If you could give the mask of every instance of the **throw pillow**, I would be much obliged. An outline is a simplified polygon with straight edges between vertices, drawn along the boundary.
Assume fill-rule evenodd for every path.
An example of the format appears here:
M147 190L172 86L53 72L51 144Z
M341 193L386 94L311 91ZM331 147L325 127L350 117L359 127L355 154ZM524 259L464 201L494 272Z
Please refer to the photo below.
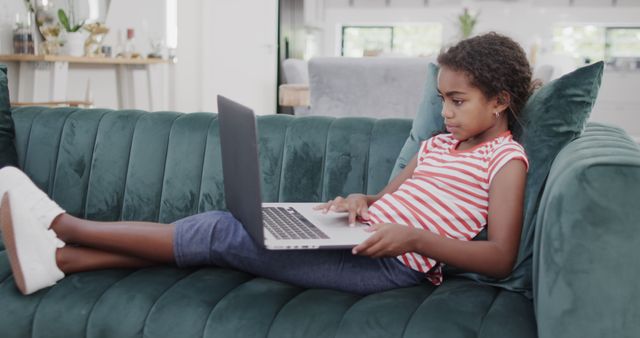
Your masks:
M13 141L14 135L14 128L10 108L7 73L7 69L5 65L0 65L0 168L8 165L17 166L17 158L15 146Z
M481 282L524 293L527 297L532 298L532 259L535 223L540 199L553 161L562 148L581 135L598 94L604 67L604 62L598 62L578 69L555 80L542 87L529 98L522 112L524 129L519 141L524 147L528 157L529 163L525 194L523 227L517 261L512 274L504 280L497 280L473 273L458 273Z
M604 66L603 61L578 69L555 80L542 87L529 98L522 112L524 129L518 140L524 147L529 159L529 170L527 178L524 207L524 219L520 246L516 265L512 274L504 280L496 280L476 273L466 272L445 265L445 273L464 276L481 282L524 293L528 297L532 297L532 259L534 226L540 198L552 163L559 151L566 145L581 134L597 97ZM391 177L395 177L418 150L420 142L430 137L435 132L443 129L443 121L441 115L441 102L437 94L437 80L438 66L430 65L424 97L408 138L399 155ZM482 231L474 240L486 240L486 231Z
M402 171L410 160L417 152L422 141L429 138L436 132L444 130L444 123L441 115L442 107L442 103L437 91L437 79L439 68L436 64L430 63L428 68L423 98L413 123L409 136L399 154L391 174L389 181Z

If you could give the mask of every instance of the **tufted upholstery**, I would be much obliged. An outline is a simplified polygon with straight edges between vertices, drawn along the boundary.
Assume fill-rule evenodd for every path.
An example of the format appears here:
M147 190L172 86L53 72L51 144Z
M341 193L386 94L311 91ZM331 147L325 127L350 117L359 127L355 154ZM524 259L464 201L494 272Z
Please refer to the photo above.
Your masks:
M24 298L17 292L4 251L0 251L0 337L44 336L48 337L103 336L196 337L304 336L355 337L423 336L431 332L447 332L451 335L475 337L479 329L485 337L510 337L514 331L532 336L536 329L531 302L522 296L461 279L452 279L437 289L427 284L363 297L330 290L309 290L227 269L212 267L188 270L160 267L137 270L109 270L76 274L66 278L54 287ZM150 114L138 111L22 108L13 111L19 164L37 184L71 214L98 220L145 220L169 222L194 213L224 208L217 120L215 113L184 114L164 112ZM411 120L354 118L272 116L259 117L258 123L264 199L268 201L320 201L336 195L357 192L375 193L385 185L411 125ZM518 321L504 321L503 313L516 311Z
M589 282L573 282L582 298L555 282L558 275L570 282L564 267L555 265L554 252L554 227L563 216L562 205L543 204L535 249L545 248L535 261L537 324L532 301L521 295L461 278L447 278L438 289L429 284L370 295L364 297L330 290L306 289L224 268L177 269L169 266L132 270L119 269L71 274L55 286L24 297L16 289L5 252L0 243L0 337L402 337L535 337L538 329L548 337L584 337L590 325L568 325L563 319L568 315L577 323L593 317L592 323L607 322L606 311L620 306L593 295L601 290ZM98 110L23 108L13 110L19 164L41 188L72 214L98 220L143 220L169 222L191 214L224 207L216 114ZM259 117L258 124L264 200L269 201L317 201L352 192L375 193L385 185L411 126L411 120L358 118L298 117L276 115ZM604 132L609 152L630 141L621 130L594 124L569 147L595 149ZM598 175L617 188L625 177L637 179L638 147L624 147L634 159L626 177L610 176L625 158L600 159ZM638 236L625 235L621 246L634 253ZM548 181L557 183L565 172L556 167ZM556 162L568 165L579 152L570 152ZM553 186L549 199L563 198L563 188ZM578 268L599 258L577 254L586 261L575 264ZM611 217L604 208L599 210L598 224ZM571 251L561 252L561 257L568 257L584 244L577 242ZM606 267L617 267L614 253L609 254ZM578 303L590 312L585 316L571 306ZM634 274L616 280L635 285ZM627 329L613 326L614 336L623 336ZM631 227L626 223L615 223L620 227ZM593 306L595 300L606 307Z

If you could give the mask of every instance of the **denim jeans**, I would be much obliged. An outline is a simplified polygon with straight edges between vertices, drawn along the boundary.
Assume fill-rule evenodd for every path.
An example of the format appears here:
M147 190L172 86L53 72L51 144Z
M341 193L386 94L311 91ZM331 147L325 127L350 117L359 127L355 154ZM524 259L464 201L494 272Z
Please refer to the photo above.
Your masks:
M268 250L255 243L239 221L228 212L214 211L194 215L175 222L174 245L174 254L177 266L184 267L210 265L233 268L256 275L308 288L328 288L360 294L368 294L396 288L413 286L422 282L426 278L424 274L407 267L394 257L376 259L364 256L353 255L350 250Z

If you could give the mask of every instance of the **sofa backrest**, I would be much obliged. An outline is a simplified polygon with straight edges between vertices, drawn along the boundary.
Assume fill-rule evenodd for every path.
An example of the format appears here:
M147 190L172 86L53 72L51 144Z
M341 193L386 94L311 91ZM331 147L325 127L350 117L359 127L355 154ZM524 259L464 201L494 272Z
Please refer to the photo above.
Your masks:
M411 118L415 116L423 96L426 76L430 58L357 58L335 57L312 58L309 62L310 104L310 114L314 115L335 116L364 116L378 118L384 117Z
M29 107L12 110L16 133L15 143L20 167L46 192L71 214L95 220L142 220L168 222L199 212L224 208L223 184L218 135L217 115L210 113L185 114L170 112L117 111L97 109L86 109ZM411 121L403 119L339 118L325 117L295 117L283 115L270 115L258 117L258 127L264 201L320 201L354 192L375 193L385 186L398 154L411 128Z

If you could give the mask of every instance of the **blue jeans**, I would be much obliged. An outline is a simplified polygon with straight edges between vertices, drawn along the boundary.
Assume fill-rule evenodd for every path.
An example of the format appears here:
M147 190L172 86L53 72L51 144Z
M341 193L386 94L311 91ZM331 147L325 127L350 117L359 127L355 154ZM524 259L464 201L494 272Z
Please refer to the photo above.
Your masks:
M386 258L376 259L363 256L355 256L348 250L268 250L261 246L255 244L240 222L227 212L213 211L188 217L175 222L174 245L174 254L176 262L179 267L210 265L233 268L256 275L308 288L328 288L360 294L368 294L396 288L413 286L421 283L425 275L407 267L395 258Z

